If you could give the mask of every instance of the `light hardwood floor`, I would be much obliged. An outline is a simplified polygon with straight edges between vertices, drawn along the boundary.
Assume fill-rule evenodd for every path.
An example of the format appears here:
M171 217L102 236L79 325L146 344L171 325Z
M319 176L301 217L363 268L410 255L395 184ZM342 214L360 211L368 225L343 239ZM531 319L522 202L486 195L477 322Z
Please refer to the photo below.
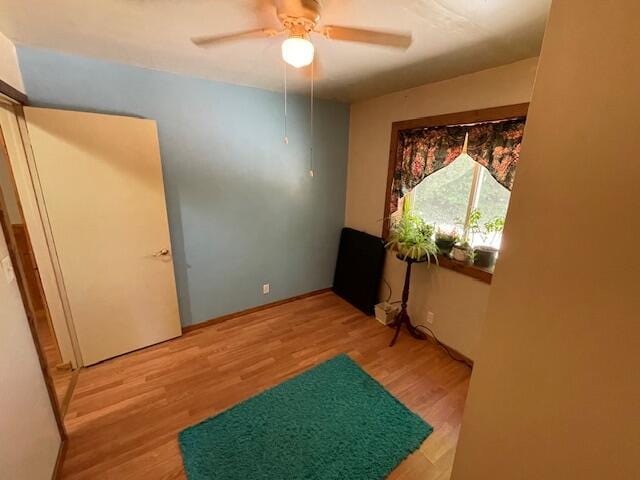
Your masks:
M73 375L72 370L58 369L56 365L60 364L60 359L53 333L47 321L45 312L42 310L36 313L36 330L39 342L46 361L48 373L53 383L54 388L59 406L63 407L65 398L71 383Z
M65 421L70 439L63 474L64 479L185 479L176 435L182 429L219 412L344 351L406 405L435 427L435 432L406 460L388 477L397 480L440 480L449 478L470 376L469 368L452 360L435 345L415 340L403 333L393 349L387 346L393 332L372 318L365 316L332 293L324 293L190 332L177 339L114 359L81 371Z

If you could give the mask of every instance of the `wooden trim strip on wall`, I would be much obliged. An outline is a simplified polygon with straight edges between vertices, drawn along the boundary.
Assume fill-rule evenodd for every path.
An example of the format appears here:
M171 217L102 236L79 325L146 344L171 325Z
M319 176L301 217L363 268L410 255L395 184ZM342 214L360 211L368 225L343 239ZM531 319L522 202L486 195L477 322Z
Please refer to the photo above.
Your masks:
M4 81L0 80L0 93L21 104L26 105L28 104L28 99L27 95L21 92L15 88Z
M440 267L455 271L471 277L484 283L491 284L492 282L493 273L490 271L476 266L463 263L441 255L438 255L438 261Z
M58 480L62 479L62 471L64 462L66 455L68 445L68 441L65 437L61 442L58 453L57 457L56 462L52 476L52 480Z
M71 376L67 390L64 397L61 402L60 406L60 410L62 418L64 419L73 395L78 379L80 371L83 367L79 367L72 371Z
M182 333L184 334L229 320L235 318L264 310L296 301L302 299L326 293L332 290L331 288L325 288L277 301L229 314L218 317L202 322L195 324L182 327Z

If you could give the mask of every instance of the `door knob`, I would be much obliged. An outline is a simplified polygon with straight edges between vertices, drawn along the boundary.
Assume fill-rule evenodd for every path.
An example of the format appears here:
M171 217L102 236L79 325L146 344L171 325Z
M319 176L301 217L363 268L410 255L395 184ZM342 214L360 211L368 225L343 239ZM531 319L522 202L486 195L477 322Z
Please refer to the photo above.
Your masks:
M170 252L169 251L168 249L161 249L153 254L154 256L155 257L168 256Z

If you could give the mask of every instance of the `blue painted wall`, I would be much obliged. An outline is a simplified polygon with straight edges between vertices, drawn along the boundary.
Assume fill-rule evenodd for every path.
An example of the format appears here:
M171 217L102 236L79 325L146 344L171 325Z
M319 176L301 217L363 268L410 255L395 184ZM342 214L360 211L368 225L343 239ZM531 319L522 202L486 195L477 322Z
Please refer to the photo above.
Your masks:
M182 324L188 325L233 312L331 286L340 231L344 223L349 117L349 105L319 100L315 106L314 160L316 177L309 177L309 97L290 95L289 100L289 145L283 145L283 99L281 93L226 84L44 50L19 47L18 56L28 96L33 105L145 117L157 120ZM262 283L271 283L271 295L262 295Z

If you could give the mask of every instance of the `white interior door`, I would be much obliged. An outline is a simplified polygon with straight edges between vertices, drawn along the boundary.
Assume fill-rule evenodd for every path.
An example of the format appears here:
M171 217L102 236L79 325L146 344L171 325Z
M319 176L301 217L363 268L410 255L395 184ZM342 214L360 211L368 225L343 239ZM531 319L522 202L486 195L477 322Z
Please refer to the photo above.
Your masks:
M155 121L130 117L26 107L25 114L41 188L83 361L87 365L181 335L177 300L156 126Z

